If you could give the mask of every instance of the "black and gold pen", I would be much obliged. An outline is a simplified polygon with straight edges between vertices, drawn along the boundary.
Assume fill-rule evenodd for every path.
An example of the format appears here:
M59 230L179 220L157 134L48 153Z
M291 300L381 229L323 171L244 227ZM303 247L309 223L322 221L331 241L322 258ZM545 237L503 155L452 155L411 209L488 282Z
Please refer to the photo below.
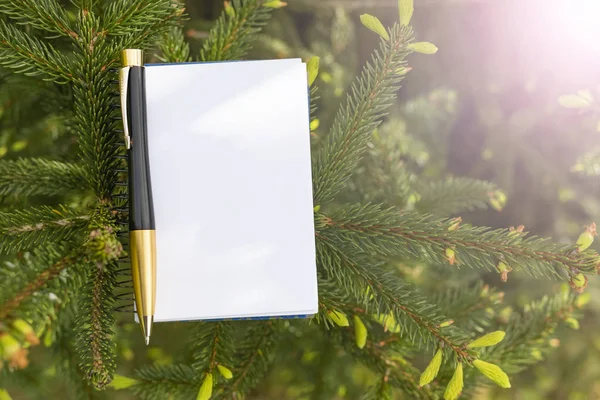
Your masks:
M143 51L136 49L127 49L122 51L122 66L119 77L122 114L125 138L128 155L129 189L129 210L130 254L136 311L145 337L146 344L149 344L154 315L156 296L156 252L155 225L149 164L145 86L145 69L143 65Z

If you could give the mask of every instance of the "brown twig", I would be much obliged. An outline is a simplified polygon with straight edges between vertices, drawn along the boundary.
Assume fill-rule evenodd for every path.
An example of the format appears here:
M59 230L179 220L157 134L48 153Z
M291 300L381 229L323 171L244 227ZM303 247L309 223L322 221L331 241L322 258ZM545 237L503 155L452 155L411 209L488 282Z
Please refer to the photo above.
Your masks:
M384 227L379 225L363 226L359 224L351 224L339 223L328 217L323 219L327 226L333 227L339 229L363 233L367 233L385 236L397 236L410 241L428 242L445 247L461 246L465 248L476 249L488 253L501 253L524 258L542 261L550 263L554 262L559 263L565 266L572 266L577 267L579 264L577 259L571 256L574 254L555 253L544 251L537 251L525 248L509 245L503 242L495 242L491 241L483 242L475 242L442 236L435 236L428 232L420 231L409 231L401 227Z
M29 297L35 292L42 288L45 284L57 276L66 268L76 263L81 259L82 255L78 253L78 255L69 256L65 257L37 275L35 279L23 288L20 292L7 302L0 307L0 321L6 318L17 309L23 300Z

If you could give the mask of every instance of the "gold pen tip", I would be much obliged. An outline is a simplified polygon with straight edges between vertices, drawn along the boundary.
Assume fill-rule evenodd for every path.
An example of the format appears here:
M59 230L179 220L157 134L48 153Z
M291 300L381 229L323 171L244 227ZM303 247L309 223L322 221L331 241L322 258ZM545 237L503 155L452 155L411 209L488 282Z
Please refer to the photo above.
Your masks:
M153 321L153 316L143 316L142 319L142 327L145 339L146 345L148 345L150 340L151 332Z

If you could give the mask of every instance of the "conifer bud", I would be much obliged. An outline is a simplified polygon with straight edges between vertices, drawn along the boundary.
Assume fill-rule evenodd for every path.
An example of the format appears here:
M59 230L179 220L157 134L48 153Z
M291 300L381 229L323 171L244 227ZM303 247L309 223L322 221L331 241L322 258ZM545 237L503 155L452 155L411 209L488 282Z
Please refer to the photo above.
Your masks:
M581 96L577 94L568 94L566 95L561 95L558 100L560 104L564 107L569 108L585 108L590 106L593 100L591 100L585 96Z
M580 327L579 321L577 319L570 317L566 319L565 322L569 327L575 330L578 330Z
M33 329L27 322L21 319L17 319L12 323L13 328L23 335L28 343L35 346L39 344L40 342Z
M409 25L411 19L414 11L414 7L413 0L399 0L398 4L399 8L399 14L400 24L404 26Z
M224 378L228 380L232 378L233 376L232 371L228 368L220 364L217 367L220 373Z
M399 333L401 329L400 325L396 322L395 318L392 312L389 313L384 315L383 314L378 317L378 322L384 327L384 331L389 331L393 333Z
M491 295L490 294L490 299L494 304L499 303L501 303L503 300L505 295L504 292L498 292Z
M467 347L468 348L489 347L497 344L503 340L505 336L505 331L495 331L482 336L470 343Z
M43 343L45 347L49 347L52 345L54 337L53 336L53 331L49 328L48 328L45 333L43 339Z
M264 7L273 8L275 9L280 8L287 6L287 3L279 0L275 0L273 1L269 1L263 4Z
M314 131L319 128L320 124L320 120L317 118L310 122L310 130L313 131Z
M478 359L473 361L473 365L485 376L491 380L499 386L503 388L510 388L511 386L508 376L502 370L499 366Z
M24 369L28 364L27 353L28 353L26 349L22 348L21 344L10 334L5 333L0 335L0 353L3 359L9 361L9 365L13 368Z
M506 203L507 199L506 194L500 190L495 190L497 191L490 192L488 193L489 201L490 206L494 209L499 212L503 209Z
M458 230L462 221L462 217L457 217L450 220L450 226L448 227L448 231L454 231Z
M500 314L499 312L499 317L501 321L501 322L506 323L508 322L511 316L513 311L512 307L508 306L501 310Z
M597 234L596 228L596 224L592 223L590 226L586 226L586 230L582 233L580 235L576 243L578 253L587 249L593 242L594 238Z
M489 296L490 289L489 291L489 284L488 286L487 284L483 286L480 296L483 298L485 298Z
M499 261L497 265L497 269L500 274L502 282L507 282L508 277L508 273L512 271L512 268L502 261Z
M441 366L442 362L442 350L438 349L433 358L424 371L420 377L419 386L424 386L430 383L437 375Z
M380 36L387 41L391 40L387 31L381 22L378 18L372 15L368 14L360 14L360 20L363 25Z
M495 193L496 197L503 206L506 204L507 198L506 194L502 191L501 190L497 190Z
M91 261L93 261L100 269L109 262L117 259L123 251L123 247L120 241L118 240L111 227L101 227L103 228L94 229L90 232L88 241L86 244L86 248Z
M366 344L368 333L367 328L359 317L355 315L354 317L355 335L356 344L359 349L363 349Z
M445 256L449 263L451 265L455 264L456 259L456 255L455 250L454 250L451 248L446 248L445 251Z
M330 319L337 325L341 327L345 327L349 326L349 322L347 316L343 313L339 311L335 310L332 310L327 313Z
M517 236L522 233L523 233L525 227L524 225L520 225L516 228L515 229L512 225L509 229L509 231L508 235L511 236Z
M450 381L449 382L444 394L444 400L455 400L459 397L462 392L464 384L463 381L463 368L462 363L458 363L457 367Z
M540 350L538 349L536 349L531 351L531 356L537 361L541 361L543 360L543 356Z
M584 275L581 273L577 273L571 277L571 279L569 283L572 288L576 290L575 291L579 293L583 293L583 292L587 286L588 282L588 278Z
M213 377L211 373L210 373L208 374L207 374L199 390L196 400L208 400L212 397L213 381Z
M224 10L227 15L232 18L236 17L235 16L235 12L234 8L231 4L231 1L224 1Z
M20 343L11 335L7 333L0 333L0 353L6 361L10 356L17 352L21 347Z
M138 384L141 382L135 379L120 375L116 374L115 374L113 379L108 385L108 387L110 387L116 390L120 390L125 389Z
M439 327L442 328L447 327L453 324L454 322L455 321L451 319L449 320L448 320L439 324Z
M437 45L436 47L433 43L427 42L415 42L408 45L407 44L407 48L415 52L428 55L435 54L438 50Z
M309 87L312 86L318 75L319 71L320 62L320 58L317 56L313 56L307 63L307 67L308 81Z
M579 295L576 300L575 303L578 308L582 308L583 307L591 300L591 296L590 293L584 293L580 295Z

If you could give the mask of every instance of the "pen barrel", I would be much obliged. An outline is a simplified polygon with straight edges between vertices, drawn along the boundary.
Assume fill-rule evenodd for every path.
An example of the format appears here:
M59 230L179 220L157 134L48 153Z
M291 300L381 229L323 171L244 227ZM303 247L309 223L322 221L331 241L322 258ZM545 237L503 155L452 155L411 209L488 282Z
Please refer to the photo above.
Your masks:
M156 249L155 228L150 167L148 150L147 116L145 92L145 68L138 66L131 66L128 73L127 90L127 114L128 126L131 143L128 153L129 187L129 202L130 252L136 309L145 336L149 339L154 312L156 296Z
M131 146L128 151L129 189L129 219L130 231L137 230L155 230L155 224L148 147L147 120L145 89L145 71L144 67L132 66L129 72L127 110L131 140Z

